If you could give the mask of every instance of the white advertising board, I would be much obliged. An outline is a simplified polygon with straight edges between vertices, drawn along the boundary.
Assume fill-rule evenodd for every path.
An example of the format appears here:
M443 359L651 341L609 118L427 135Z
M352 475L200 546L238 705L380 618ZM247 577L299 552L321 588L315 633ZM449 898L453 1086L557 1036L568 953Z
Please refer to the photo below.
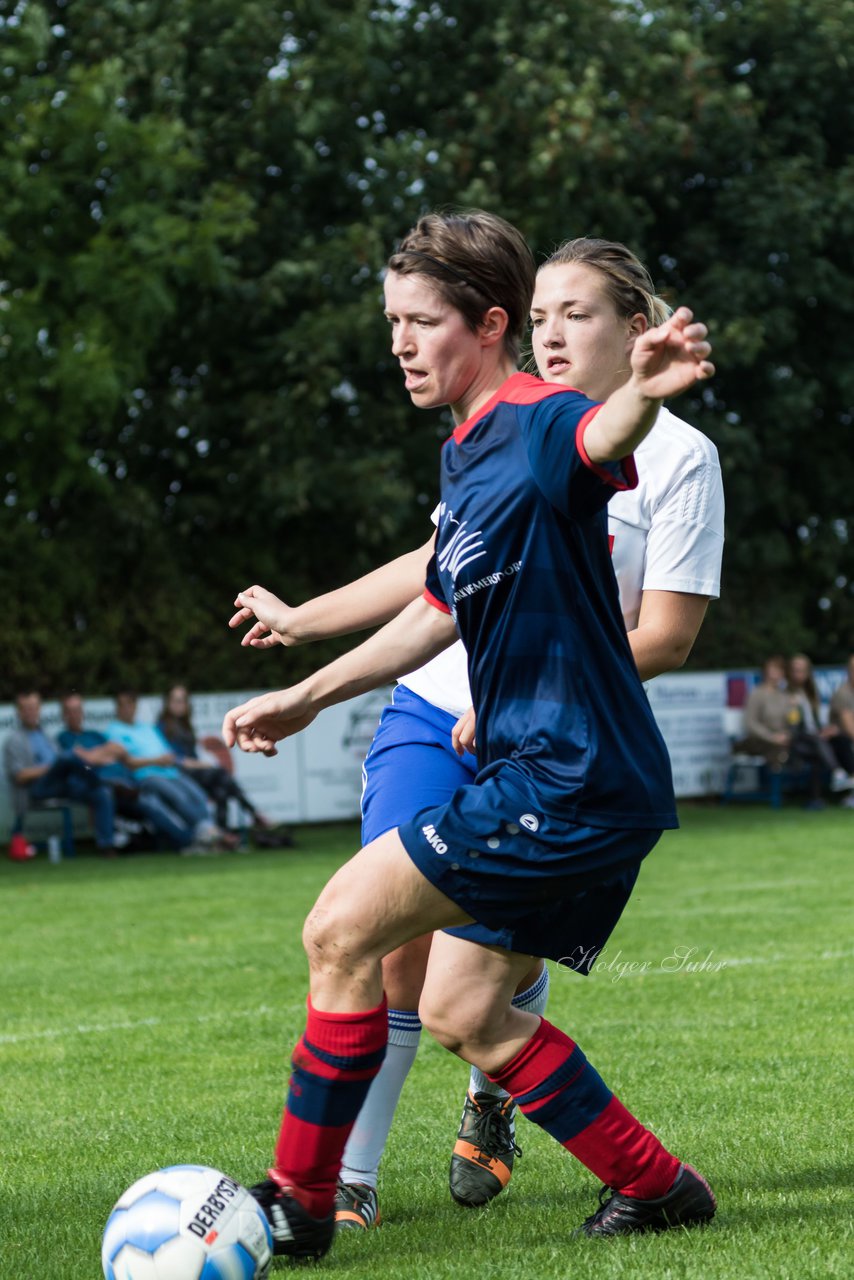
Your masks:
M676 797L693 797L719 793L722 789L730 754L730 743L725 724L724 710L727 704L727 677L725 673L678 673L661 676L649 683L647 690L650 704L670 754Z

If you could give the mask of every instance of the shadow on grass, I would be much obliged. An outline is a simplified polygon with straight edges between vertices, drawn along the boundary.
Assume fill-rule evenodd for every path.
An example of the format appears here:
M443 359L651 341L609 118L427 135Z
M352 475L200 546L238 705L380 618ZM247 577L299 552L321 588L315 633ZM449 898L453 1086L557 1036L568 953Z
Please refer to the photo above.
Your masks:
M839 1164L830 1166L788 1170L784 1169L770 1170L766 1175L751 1179L750 1188L774 1191L795 1191L805 1189L811 1190L842 1187L848 1189L854 1186L854 1164Z

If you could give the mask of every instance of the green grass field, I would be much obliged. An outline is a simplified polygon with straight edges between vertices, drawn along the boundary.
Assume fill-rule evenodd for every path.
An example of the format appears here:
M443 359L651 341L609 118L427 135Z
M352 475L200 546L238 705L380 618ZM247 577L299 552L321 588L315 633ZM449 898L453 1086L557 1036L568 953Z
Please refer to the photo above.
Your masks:
M574 1036L614 1090L670 1147L703 1169L719 1195L719 1215L709 1230L605 1241L575 1240L570 1232L595 1207L597 1187L592 1177L527 1120L517 1135L524 1152L509 1190L484 1211L465 1211L450 1203L445 1175L468 1071L425 1036L401 1103L379 1185L385 1226L366 1237L343 1236L321 1269L347 1280L422 1277L628 1278L817 1277L853 1276L850 1057L845 1035L852 957L850 889L854 859L854 812L685 808L682 832L667 835L646 866L629 908L597 969L587 981L553 966L550 1017ZM97 1280L102 1227L117 1196L137 1176L171 1162L208 1162L249 1183L262 1174L276 1135L286 1076L286 1056L302 1025L306 979L299 938L303 916L328 874L357 847L356 827L302 828L296 849L202 860L147 854L108 864L87 856L54 867L45 862L0 865L2 996L0 1028L0 1280Z

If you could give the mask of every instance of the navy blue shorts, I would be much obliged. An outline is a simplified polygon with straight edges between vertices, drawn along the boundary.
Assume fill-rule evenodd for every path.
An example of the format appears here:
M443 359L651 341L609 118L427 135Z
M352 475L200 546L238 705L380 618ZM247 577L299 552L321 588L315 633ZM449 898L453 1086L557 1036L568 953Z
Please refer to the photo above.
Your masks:
M475 787L477 764L474 755L456 756L449 738L455 719L404 687L395 688L392 705L385 708L364 765L362 841L366 844L397 827L405 847L422 874L478 922L446 931L473 942L555 959L586 975L616 925L634 887L642 860L659 839L660 831L611 830L564 823L538 815L526 796L494 779ZM536 833L521 826L517 818L530 811L538 820ZM423 835L422 827L431 825L438 835L433 844Z
M550 958L582 973L589 973L591 956L599 953L616 925L634 887L642 861L658 841L661 830L610 829L578 825L538 812L535 794L525 794L517 784L498 774L481 783L460 788L447 804L423 811L397 831L414 864L431 883L476 920L476 925L448 930L452 935L522 953Z

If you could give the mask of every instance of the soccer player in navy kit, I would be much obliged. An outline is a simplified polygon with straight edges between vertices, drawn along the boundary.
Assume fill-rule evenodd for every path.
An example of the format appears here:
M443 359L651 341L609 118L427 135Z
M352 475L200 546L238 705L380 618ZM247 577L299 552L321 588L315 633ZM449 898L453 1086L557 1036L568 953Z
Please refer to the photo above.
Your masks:
M714 444L663 406L653 429L637 449L638 487L617 492L608 504L609 541L627 635L641 677L645 680L684 663L711 599L718 596L725 519L721 473ZM533 352L542 379L580 389L600 401L629 376L628 353L638 332L666 321L671 309L656 295L650 273L630 250L619 243L584 237L565 242L539 267L530 307ZM422 809L448 799L477 776L472 716L454 722L471 703L465 648L460 641L417 670L401 676L381 719L363 767L362 841L365 845ZM336 1200L337 1227L361 1230L380 1223L377 1187L380 1162L404 1081L414 1061L422 1029L418 1011L430 947L430 937L417 939L383 960L383 979L389 1003L389 1041L386 1057L347 1143ZM241 643L258 647L295 644L386 622L422 592L432 541L345 587L291 608L258 586L250 589L256 621ZM473 1066L450 1166L448 1187L457 1203L476 1208L495 1196L510 1180L516 1155L514 1102ZM522 980L512 1002L529 1013L546 1014L550 972L540 960ZM453 280L445 286L452 302L466 287ZM241 608L230 625L242 625L254 612ZM474 926L479 943L492 941L482 926Z
M503 341L510 317L503 304L501 278L531 269L528 248L509 224L482 214L447 220L448 250L439 260L404 241L386 280L386 308L412 400L425 408L450 403L458 426L443 452L442 515L425 596L366 643L293 689L255 699L227 714L223 734L246 750L273 753L278 740L306 726L321 709L414 667L456 639L455 616L466 646L479 728L478 782L367 847L331 879L305 925L312 983L307 1028L294 1053L291 1086L270 1179L255 1190L271 1219L278 1253L319 1257L332 1240L335 1182L346 1137L383 1055L387 1030L380 964L383 954L425 931L477 922L504 931L506 950L481 947L480 973L467 972L465 1000L447 980L457 939L442 933L431 957L422 1005L423 1019L437 1037L509 1091L523 1109L615 1191L582 1228L595 1235L683 1225L712 1217L715 1199L700 1176L679 1161L614 1098L575 1044L549 1023L511 1007L510 996L536 954L560 959L592 933L600 946L620 914L640 862L675 818L667 754L647 705L625 636L608 549L604 508L610 492L635 480L631 451L650 429L662 400L712 374L704 328L683 308L666 324L640 336L631 354L632 377L603 404L513 372ZM441 296L441 271L464 281L476 305L475 320Z

